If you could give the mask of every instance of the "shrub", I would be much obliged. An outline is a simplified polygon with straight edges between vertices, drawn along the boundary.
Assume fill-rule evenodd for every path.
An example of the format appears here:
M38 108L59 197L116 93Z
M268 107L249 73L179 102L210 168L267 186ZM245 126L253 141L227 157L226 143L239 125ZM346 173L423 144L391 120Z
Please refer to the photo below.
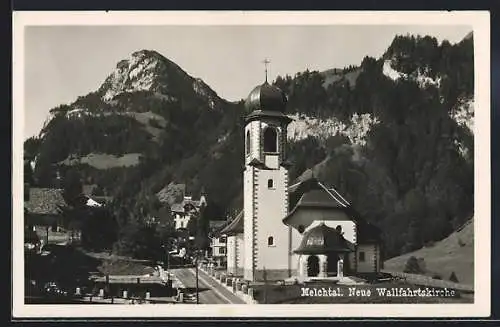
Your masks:
M453 282L458 283L459 281L454 271L453 271L450 276L449 279L449 280Z
M409 273L420 274L424 272L419 261L415 256L411 256L406 263L404 270L405 273Z
M432 276L433 279L442 280L442 278L440 274L434 273Z

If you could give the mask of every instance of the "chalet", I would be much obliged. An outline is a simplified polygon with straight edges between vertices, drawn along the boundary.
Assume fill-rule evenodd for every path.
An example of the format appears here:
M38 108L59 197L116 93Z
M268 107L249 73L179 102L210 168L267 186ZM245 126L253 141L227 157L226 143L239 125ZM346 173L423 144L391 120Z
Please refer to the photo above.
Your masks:
M189 223L192 218L198 216L201 206L207 204L206 200L205 195L202 194L199 200L195 200L190 196L184 196L182 201L171 205L171 209L172 215L174 219L175 225L175 230L183 229L187 229Z
M32 188L27 191L27 198L24 203L25 211L24 223L27 228L37 232L38 234L47 233L48 236L48 231L59 232L64 226L62 211L68 205L64 199L62 189L44 188Z

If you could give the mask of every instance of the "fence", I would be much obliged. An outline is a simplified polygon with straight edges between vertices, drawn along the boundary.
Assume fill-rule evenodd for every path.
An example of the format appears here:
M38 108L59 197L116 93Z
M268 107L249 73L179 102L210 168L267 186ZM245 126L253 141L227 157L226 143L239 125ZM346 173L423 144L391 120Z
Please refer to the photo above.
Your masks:
M431 277L423 275L413 274L400 272L396 272L384 270L382 272L390 274L395 277L401 278L409 282L417 285L433 287L442 288L449 288L454 289L460 291L470 292L474 292L474 288L472 285L468 285L456 283L449 281L434 279Z

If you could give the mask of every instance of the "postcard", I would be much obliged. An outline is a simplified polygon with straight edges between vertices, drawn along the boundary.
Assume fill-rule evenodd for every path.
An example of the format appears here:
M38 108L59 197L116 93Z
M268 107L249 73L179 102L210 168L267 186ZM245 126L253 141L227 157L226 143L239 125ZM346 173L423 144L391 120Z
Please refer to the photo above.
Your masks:
M18 318L149 317L168 319L218 317L250 318L485 317L490 315L490 41L488 12L315 12L257 11L226 12L112 11L108 12L14 12L13 17L13 292L13 316Z

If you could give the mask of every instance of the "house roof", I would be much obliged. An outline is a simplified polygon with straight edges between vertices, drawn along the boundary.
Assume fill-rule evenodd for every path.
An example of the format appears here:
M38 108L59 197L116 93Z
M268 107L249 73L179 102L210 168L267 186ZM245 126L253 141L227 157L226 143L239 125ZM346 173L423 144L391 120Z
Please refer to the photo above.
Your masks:
M184 205L181 201L180 203L173 203L170 208L172 210L170 211L177 212L184 212Z
M172 203L170 207L171 211L176 212L183 213L187 211L194 210L198 210L201 205L201 200L193 200L189 198L184 198L182 202L178 202Z
M226 220L213 220L209 221L209 232L212 238L213 236L217 237L221 235L223 235L219 232L226 226L227 222Z
M233 220L229 222L230 223L219 232L220 234L233 235L243 233L244 229L244 219L243 210L239 212L239 213Z
M219 229L225 225L226 224L226 220L212 220L210 221L209 222L209 226L210 230L214 230Z
M327 226L323 222L321 224L305 232L300 246L293 252L303 254L325 254L331 252L350 252L355 250L355 246L344 238L338 230Z
M28 214L51 215L56 215L61 212L61 208L67 206L67 204L63 196L63 189L41 188L30 188L29 197L28 201L25 202L25 207Z

